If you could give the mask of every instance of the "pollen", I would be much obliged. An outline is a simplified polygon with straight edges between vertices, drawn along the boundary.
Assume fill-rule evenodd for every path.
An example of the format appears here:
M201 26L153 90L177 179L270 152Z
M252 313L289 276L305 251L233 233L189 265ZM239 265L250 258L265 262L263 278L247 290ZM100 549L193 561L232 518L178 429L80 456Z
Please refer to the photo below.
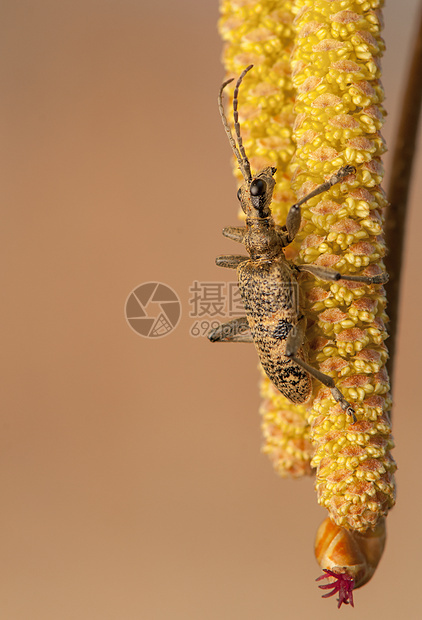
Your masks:
M292 406L274 387L267 377L263 376L261 387L261 394L263 399L261 408L262 420L262 429L265 441L262 451L267 454L277 473L282 477L290 477L295 478L312 474L311 460L314 450L310 437L310 429L307 419L307 408L303 405Z

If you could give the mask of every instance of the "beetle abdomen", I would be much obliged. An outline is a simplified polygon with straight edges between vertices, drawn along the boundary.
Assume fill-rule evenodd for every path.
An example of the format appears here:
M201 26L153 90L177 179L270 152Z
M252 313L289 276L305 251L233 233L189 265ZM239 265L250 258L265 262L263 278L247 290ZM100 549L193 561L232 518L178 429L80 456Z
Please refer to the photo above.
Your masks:
M250 325L252 334L261 363L267 375L280 392L293 403L298 404L305 402L310 396L312 388L312 379L306 371L285 356L287 336L293 325L282 318L267 322L260 322ZM305 352L301 346L297 353L298 358L306 360Z
M255 318L255 320L270 318L279 313L281 318L292 321L297 320L299 309L299 300L298 283L292 270L284 260L274 259L270 262L249 260L239 264L238 271L239 287L247 315Z
M239 287L254 342L262 365L267 375L280 392L292 402L297 404L305 402L309 398L312 388L312 380L307 372L285 356L286 346L286 340L291 329L297 323L298 315L299 289L294 273L284 260L268 262L248 260L238 266ZM305 352L301 346L297 353L298 358L306 360Z

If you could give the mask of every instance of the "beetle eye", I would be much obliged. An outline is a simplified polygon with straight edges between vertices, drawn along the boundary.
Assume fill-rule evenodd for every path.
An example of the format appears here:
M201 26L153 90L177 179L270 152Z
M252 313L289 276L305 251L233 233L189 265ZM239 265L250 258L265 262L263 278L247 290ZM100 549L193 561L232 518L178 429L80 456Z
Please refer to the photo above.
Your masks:
M237 197L240 202L241 200L241 188L239 188L237 192Z
M266 190L266 182L261 179L257 179L252 182L250 189L250 194L253 196L259 196L265 194Z

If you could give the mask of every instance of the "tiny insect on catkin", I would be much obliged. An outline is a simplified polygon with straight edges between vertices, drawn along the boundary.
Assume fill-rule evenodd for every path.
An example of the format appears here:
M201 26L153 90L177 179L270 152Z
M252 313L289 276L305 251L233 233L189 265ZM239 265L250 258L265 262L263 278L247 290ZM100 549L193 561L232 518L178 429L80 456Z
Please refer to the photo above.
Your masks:
M385 242L382 234L384 194L379 186L383 174L380 158L385 149L380 131L384 115L379 63L384 46L381 35L380 1L362 2L355 0L340 3L323 0L295 0L297 38L292 60L294 83L297 89L295 135L298 147L294 160L294 185L301 197L342 164L353 164L357 171L347 195L341 195L338 187L333 187L328 196L309 202L303 209L303 224L297 238L297 262L312 265L330 266L342 272L374 274L384 271ZM356 403L357 423L350 425L324 387L319 391L310 416L311 438L315 448L312 464L317 470L316 485L319 503L327 508L333 521L340 526L361 532L375 527L395 502L394 473L396 466L390 452L393 445L390 420L391 401L385 364L387 353L384 343L386 337L385 292L382 286L363 287L355 283L324 283L305 277L300 281L306 294L306 310L314 324L307 333L311 343L310 360L323 371L337 378L339 388Z

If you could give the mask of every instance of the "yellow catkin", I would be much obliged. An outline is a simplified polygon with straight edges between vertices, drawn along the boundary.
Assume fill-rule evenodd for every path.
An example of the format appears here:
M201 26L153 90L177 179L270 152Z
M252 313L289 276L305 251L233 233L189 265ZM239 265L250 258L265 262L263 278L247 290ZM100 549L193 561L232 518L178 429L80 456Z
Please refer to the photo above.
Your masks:
M278 167L275 199L272 206L276 223L284 224L288 208L295 200L289 188L290 178L288 163L294 151L291 124L295 117L293 136L298 146L292 165L294 189L301 198L346 163L356 165L357 173L304 206L302 226L295 242L285 252L299 263L309 263L334 268L342 273L372 275L383 272L384 241L382 235L384 194L379 186L383 172L380 158L385 148L380 132L384 115L379 63L383 48L381 36L381 0L265 0L258 2L247 0L222 0L220 30L225 42L224 61L229 77L238 76L248 63L256 65L242 83L239 112L245 146L254 171L271 164ZM311 472L311 464L317 471L318 501L328 509L331 517L337 525L361 532L373 527L394 503L394 462L389 451L393 446L389 416L391 405L386 369L385 291L382 287L343 282L328 284L305 275L301 282L306 298L311 363L336 379L337 385L356 408L358 421L353 425L332 398L329 390L315 385L317 394L312 411L293 405L278 393L265 377L262 382L264 447L279 474L297 476ZM296 14L294 27L291 14ZM295 88L297 97L293 111Z
M265 0L261 2L254 0L223 0L220 7L221 11L219 29L225 44L223 59L228 77L237 77L249 63L255 65L243 81L240 93L239 114L242 136L254 172L269 165L277 167L276 184L272 209L277 224L284 224L288 209L295 201L295 195L291 188L290 162L295 150L292 134L295 117L294 108L294 90L291 77L290 56L293 48L295 33L291 0ZM296 477L311 473L310 461L313 451L305 406L295 407L276 390L263 374L261 391L264 399L261 408L264 443L263 451L267 453L279 475ZM234 164L237 178L242 178L236 164Z
M323 195L311 200L302 207L302 226L295 242L297 264L306 263L329 267L348 274L373 275L384 271L385 244L382 231L385 196L379 185L383 174L380 158L385 149L380 132L384 116L382 105L383 91L380 81L380 58L385 46L380 36L382 0L295 0L294 7L297 37L292 59L293 81L297 91L294 133L297 149L293 162L293 185L300 198L346 164L354 165L357 172ZM390 453L393 443L391 435L389 382L385 367L387 354L384 342L386 337L385 288L342 281L330 284L306 275L300 282L307 298L306 313L309 318L310 362L336 379L336 384L356 409L357 421L353 425L325 387L319 390L310 415L311 438L315 448L312 465L317 471L316 485L319 503L327 508L331 518L337 525L361 532L373 527L395 502L394 474L396 467Z

